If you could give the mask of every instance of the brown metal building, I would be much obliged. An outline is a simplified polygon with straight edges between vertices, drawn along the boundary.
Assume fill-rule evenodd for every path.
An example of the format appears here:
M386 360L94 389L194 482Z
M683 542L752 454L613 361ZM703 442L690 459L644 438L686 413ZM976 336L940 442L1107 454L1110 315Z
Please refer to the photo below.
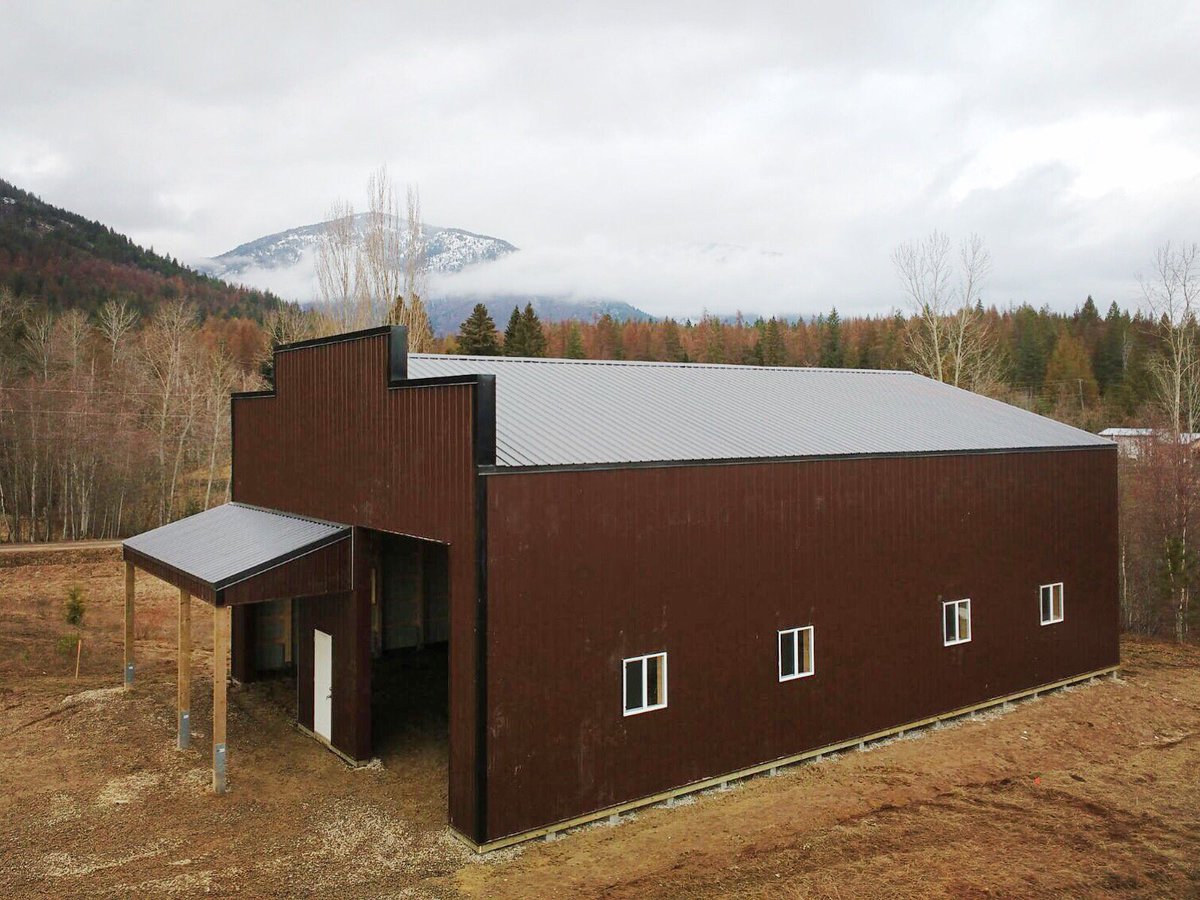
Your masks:
M233 675L243 682L280 667L296 672L298 723L352 762L372 756L372 660L398 648L444 646L448 670L449 822L476 847L492 847L1115 669L1118 662L1116 455L1114 444L1083 431L908 373L407 355L403 328L384 328L284 347L276 353L274 391L236 396L233 405L233 503L127 541L126 561L180 586L182 597L197 596L231 615Z

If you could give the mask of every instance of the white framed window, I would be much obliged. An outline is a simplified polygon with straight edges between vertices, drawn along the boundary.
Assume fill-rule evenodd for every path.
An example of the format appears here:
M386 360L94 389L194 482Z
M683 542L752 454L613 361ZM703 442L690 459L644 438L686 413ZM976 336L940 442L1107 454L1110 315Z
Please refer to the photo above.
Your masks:
M971 622L970 599L947 601L943 603L943 619L944 645L949 646L964 643L971 640Z
M814 662L813 625L778 631L778 660L779 682L810 676L815 672Z
M1063 597L1063 583L1059 582L1040 586L1040 593L1041 625L1048 625L1062 622L1064 618Z
M623 659L623 689L624 715L627 716L667 707L667 652L659 653Z

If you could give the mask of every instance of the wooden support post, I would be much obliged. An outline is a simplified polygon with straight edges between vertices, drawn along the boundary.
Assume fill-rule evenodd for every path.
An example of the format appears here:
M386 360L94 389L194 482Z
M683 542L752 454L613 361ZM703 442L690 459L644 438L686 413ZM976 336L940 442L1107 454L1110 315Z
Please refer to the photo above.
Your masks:
M127 691L132 689L134 677L134 612L135 570L132 562L125 562L125 604L124 627L124 686Z
M213 711L212 734L213 764L213 790L220 795L226 791L226 740L227 690L231 611L230 607L214 607L213 677Z
M190 745L190 673L191 639L190 594L182 587L179 592L178 627L178 682L177 695L178 717L178 748L182 750L188 749Z

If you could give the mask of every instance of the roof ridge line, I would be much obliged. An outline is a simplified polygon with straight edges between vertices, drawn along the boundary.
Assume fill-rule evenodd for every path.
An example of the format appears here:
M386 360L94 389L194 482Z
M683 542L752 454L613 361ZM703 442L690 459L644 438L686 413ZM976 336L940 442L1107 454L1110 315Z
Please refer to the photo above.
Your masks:
M741 364L698 362L685 362L654 360L622 360L574 359L555 357L515 357L460 354L410 353L410 358L435 360L476 361L491 363L526 363L531 364L666 368L707 369L750 371L814 372L865 375L913 375L918 374L909 370L869 369L842 367L796 366L764 366Z

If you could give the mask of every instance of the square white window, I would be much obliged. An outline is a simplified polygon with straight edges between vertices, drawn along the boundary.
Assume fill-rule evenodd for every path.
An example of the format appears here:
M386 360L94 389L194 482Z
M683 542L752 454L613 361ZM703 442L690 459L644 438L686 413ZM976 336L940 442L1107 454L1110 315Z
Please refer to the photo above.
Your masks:
M1063 600L1063 582L1040 586L1040 595L1041 625L1047 625L1062 622L1064 617Z
M628 658L623 661L623 681L624 715L627 716L667 707L667 654L662 652L638 657Z
M779 678L781 682L808 676L814 674L813 626L778 631L778 646Z
M943 602L943 615L944 645L948 646L964 643L971 640L971 622L970 599Z

